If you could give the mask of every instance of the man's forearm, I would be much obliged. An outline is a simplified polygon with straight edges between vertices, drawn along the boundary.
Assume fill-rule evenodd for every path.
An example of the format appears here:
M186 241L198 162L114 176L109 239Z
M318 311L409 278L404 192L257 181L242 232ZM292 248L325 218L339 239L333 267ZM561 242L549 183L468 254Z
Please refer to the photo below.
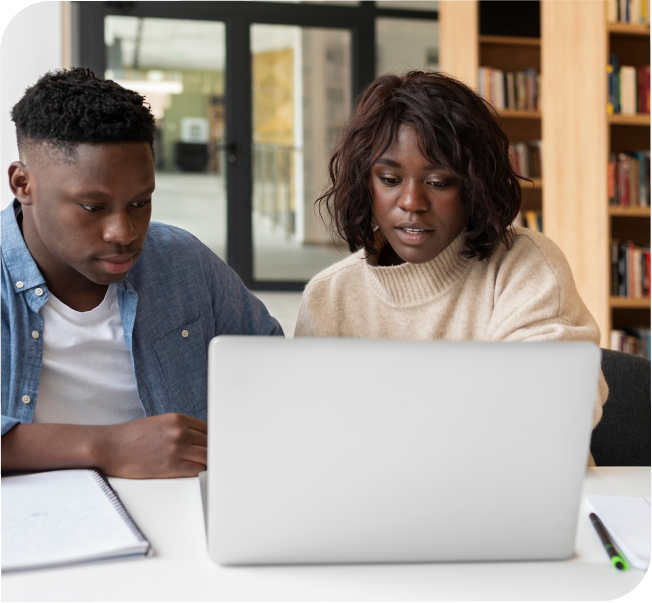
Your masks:
M2 437L2 472L27 471L89 467L103 467L102 455L103 443L106 435L106 426L54 424L18 424Z
M102 469L107 475L131 478L158 478L195 476L206 468L207 458L207 425L205 421L176 413L168 413L113 425L98 425L24 424L17 425L2 437L2 472L95 467Z

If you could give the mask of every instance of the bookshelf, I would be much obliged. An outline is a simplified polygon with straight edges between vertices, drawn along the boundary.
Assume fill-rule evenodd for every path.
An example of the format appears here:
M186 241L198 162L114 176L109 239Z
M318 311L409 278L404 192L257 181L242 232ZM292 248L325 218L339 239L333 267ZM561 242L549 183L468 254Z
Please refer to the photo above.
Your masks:
M518 115L502 112L503 127L512 141L516 136L544 140L544 181L535 184L537 196L524 194L524 210L540 207L543 213L544 233L558 244L569 261L579 293L600 327L602 347L610 347L610 329L633 325L650 326L650 300L614 297L610 296L610 240L615 239L633 240L637 245L650 245L650 207L611 207L608 202L607 166L610 152L650 150L650 115L606 115L608 57L610 53L618 54L622 64L638 66L650 63L650 30L646 26L607 22L605 1L561 2L554 0L542 0L540 4L541 37L535 40L530 36L479 36L479 2L472 0L464 2L441 0L440 5L440 63L442 69L477 87L478 66L493 66L486 61L497 61L496 68L538 67L542 76L542 110L540 114ZM533 187L524 181L524 191Z
M442 70L458 77L474 88L478 89L478 67L487 67L499 69L505 72L515 72L532 69L541 74L541 39L530 35L483 35L480 31L480 15L479 2L474 0L461 2L453 0L444 0L439 3L440 19L440 66ZM542 139L542 111L499 109L498 113L501 119L501 126L509 138L511 143L527 142ZM542 200L544 187L543 178L532 178L533 183L521 181L523 193L522 211L532 211L544 213ZM544 233L546 218L543 214Z

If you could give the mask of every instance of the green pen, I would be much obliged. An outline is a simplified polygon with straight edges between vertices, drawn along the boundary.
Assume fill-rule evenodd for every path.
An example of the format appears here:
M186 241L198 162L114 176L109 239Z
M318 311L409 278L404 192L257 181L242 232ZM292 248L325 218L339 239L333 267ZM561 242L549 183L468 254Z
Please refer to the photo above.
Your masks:
M619 570L624 570L628 569L628 565L623 555L620 553L611 539L603 524L595 513L590 513L589 517L614 567Z

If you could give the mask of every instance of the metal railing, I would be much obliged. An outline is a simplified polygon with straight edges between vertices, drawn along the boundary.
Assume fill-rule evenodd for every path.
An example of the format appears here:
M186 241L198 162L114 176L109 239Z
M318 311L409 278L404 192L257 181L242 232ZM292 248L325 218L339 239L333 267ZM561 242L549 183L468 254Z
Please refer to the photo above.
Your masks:
M292 146L269 143L254 143L253 148L253 203L254 211L267 218L282 230L288 238L294 236L295 232L294 176L296 161L296 153L300 150Z

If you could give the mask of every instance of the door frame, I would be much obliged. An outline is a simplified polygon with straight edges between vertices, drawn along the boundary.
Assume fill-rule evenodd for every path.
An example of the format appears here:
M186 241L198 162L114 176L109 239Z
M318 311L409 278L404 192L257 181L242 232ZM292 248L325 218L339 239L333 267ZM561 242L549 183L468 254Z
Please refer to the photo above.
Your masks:
M141 17L219 21L225 23L226 51L225 84L226 142L236 160L226 162L227 218L227 261L249 289L273 291L303 291L306 281L254 280L253 264L252 200L253 170L251 146L252 136L252 107L250 33L252 24L268 24L323 28L349 29L351 33L351 82L352 98L356 98L360 91L375 78L375 18L380 17L438 20L438 12L379 8L371 1L363 1L358 5L338 5L229 1L212 2L198 1L178 2L165 1L143 2L72 2L73 65L88 67L101 76L105 72L104 17L111 15Z

